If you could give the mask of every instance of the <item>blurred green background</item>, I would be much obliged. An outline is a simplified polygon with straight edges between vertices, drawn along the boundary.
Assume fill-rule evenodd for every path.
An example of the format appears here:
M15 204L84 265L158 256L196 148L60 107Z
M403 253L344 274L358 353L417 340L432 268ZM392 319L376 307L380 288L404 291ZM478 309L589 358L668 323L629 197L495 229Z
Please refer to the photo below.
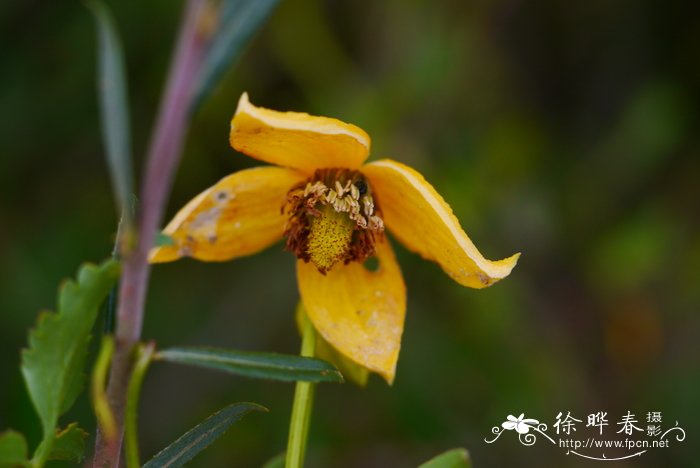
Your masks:
M510 414L524 414L551 425L560 410L584 419L589 412L608 411L612 439L621 416L632 410L641 422L648 411L662 411L664 428L677 422L688 431L687 439L614 466L697 466L695 422L700 418L700 131L700 11L684 2L620 1L420 1L285 0L194 119L168 208L168 219L189 199L228 173L258 164L228 148L228 127L239 96L245 89L255 104L341 118L364 128L373 138L372 157L393 157L418 169L443 194L478 247L491 260L524 252L511 277L485 291L463 289L432 265L396 245L408 288L408 313L396 382L392 388L374 376L365 390L349 385L319 386L307 457L309 466L358 467L411 467L453 446L467 446L476 466L591 466L543 440L524 448L510 432L490 446L483 439ZM95 81L95 33L91 16L80 2L27 0L0 4L0 261L0 427L22 430L37 442L40 429L18 373L19 352L40 308L54 308L56 286L85 260L99 261L111 251L116 219L100 137ZM300 345L292 315L297 296L292 257L279 244L260 255L224 264L204 264L187 260L154 268L143 335L161 345L194 344L296 353ZM142 453L148 457L207 415L232 401L256 401L270 408L270 414L249 416L190 464L203 467L258 466L285 448L293 385L247 380L205 371L157 363L146 378L141 411ZM169 59L182 2L110 2L123 37L128 68L136 164L140 168ZM85 398L70 414L89 429L95 425Z

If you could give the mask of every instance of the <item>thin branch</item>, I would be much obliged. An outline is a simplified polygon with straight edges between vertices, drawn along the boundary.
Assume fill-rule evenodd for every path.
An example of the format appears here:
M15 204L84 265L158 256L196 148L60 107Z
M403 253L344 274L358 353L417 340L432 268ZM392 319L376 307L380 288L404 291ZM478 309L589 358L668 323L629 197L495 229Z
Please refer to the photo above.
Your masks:
M116 440L108 440L98 431L93 467L118 467L122 443L127 389L132 363L132 350L140 338L143 323L144 307L150 271L148 256L164 213L165 205L180 158L189 120L189 114L196 81L210 32L206 25L206 0L187 0L165 92L160 107L146 162L144 177L141 188L141 210L139 214L138 236L135 248L125 253L123 261L123 272L119 289L116 336L116 351L113 358L107 391L107 395L115 417L118 431Z

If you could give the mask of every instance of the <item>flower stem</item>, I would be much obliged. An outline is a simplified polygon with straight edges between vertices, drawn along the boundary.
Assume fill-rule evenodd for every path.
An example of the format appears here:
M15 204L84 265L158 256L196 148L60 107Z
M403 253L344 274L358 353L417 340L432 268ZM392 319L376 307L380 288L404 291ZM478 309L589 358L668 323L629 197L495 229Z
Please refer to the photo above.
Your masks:
M315 384L310 382L304 382L298 381L296 386L291 417L287 452L286 453L286 468L299 468L303 466L308 432L313 404ZM315 329L304 313L303 318L303 336L302 341L301 356L313 357L315 352L316 338Z
M122 441L127 388L132 364L132 350L139 341L143 322L144 306L150 271L148 253L152 246L158 226L162 220L165 204L180 157L189 120L194 91L210 32L202 27L203 13L207 5L207 0L187 0L163 99L160 106L148 153L141 189L141 208L138 218L138 235L135 248L124 252L122 276L119 287L115 341L116 347L110 372L107 394L115 419L117 429L115 438L108 438L98 430L93 468L119 467L119 463Z
M138 406L141 387L146 372L152 360L154 352L154 345L151 343L144 346L138 346L137 351L138 356L134 366L128 386L126 411L125 418L125 442L126 462L127 468L136 468L140 467L138 441Z

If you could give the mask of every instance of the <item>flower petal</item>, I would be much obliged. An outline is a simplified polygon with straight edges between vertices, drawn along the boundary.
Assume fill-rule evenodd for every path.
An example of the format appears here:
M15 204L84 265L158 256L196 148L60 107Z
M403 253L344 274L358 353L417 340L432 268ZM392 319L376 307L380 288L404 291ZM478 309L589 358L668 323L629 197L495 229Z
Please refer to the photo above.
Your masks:
M380 266L372 272L363 264L356 262L334 267L325 275L321 274L312 263L297 261L297 272L300 294L308 315L317 330L327 342L347 357L372 371L380 374L389 384L393 383L405 318L406 292L401 273L388 240L384 238L376 243L376 255Z
M502 427L507 430L511 430L515 429L517 422L507 421L502 423Z
M153 263L167 262L186 256L206 261L222 261L255 253L267 247L282 237L286 219L281 210L288 190L306 176L294 170L276 167L259 167L241 171L228 176L200 194L179 211L163 232L173 239L174 245L156 247L151 251L149 260Z
M254 106L249 101L246 92L240 98L237 110L231 122L230 144L235 149L249 156L277 165L299 169L309 173L318 168L333 167L358 168L369 155L370 137L360 128L333 118L311 116L305 113L291 112L280 112Z
M372 186L386 225L399 240L409 249L429 260L437 262L448 275L462 285L477 288L484 288L507 276L515 266L520 253L499 261L489 261L483 257L461 227L449 206L431 185L418 172L407 166L388 159L378 161L365 165L362 170L369 179Z
M337 367L345 380L356 384L361 387L365 387L369 379L369 370L339 352L332 346L321 336L317 336L315 354L316 357L331 363ZM301 335L303 332L303 323L306 313L303 303L299 302L297 306L295 314L296 324Z

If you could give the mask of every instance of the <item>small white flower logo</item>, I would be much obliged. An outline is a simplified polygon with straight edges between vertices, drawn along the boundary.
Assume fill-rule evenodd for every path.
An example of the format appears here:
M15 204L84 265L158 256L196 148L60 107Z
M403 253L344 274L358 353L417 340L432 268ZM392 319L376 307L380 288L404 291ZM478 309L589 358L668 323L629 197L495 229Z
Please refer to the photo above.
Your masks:
M536 441L538 436L535 433L546 437L551 443L556 445L556 443L550 436L546 434L547 425L535 419L526 419L523 412L517 418L512 415L508 415L505 422L502 423L501 426L493 426L491 432L496 436L490 440L484 438L485 443L493 443L505 432L515 430L518 434L518 438L521 443L526 446L532 446Z
M524 419L524 413L523 413L517 418L512 415L507 415L507 421L502 423L502 427L507 430L511 430L515 429L519 434L527 434L531 427L536 427L539 423L539 421L534 419Z

